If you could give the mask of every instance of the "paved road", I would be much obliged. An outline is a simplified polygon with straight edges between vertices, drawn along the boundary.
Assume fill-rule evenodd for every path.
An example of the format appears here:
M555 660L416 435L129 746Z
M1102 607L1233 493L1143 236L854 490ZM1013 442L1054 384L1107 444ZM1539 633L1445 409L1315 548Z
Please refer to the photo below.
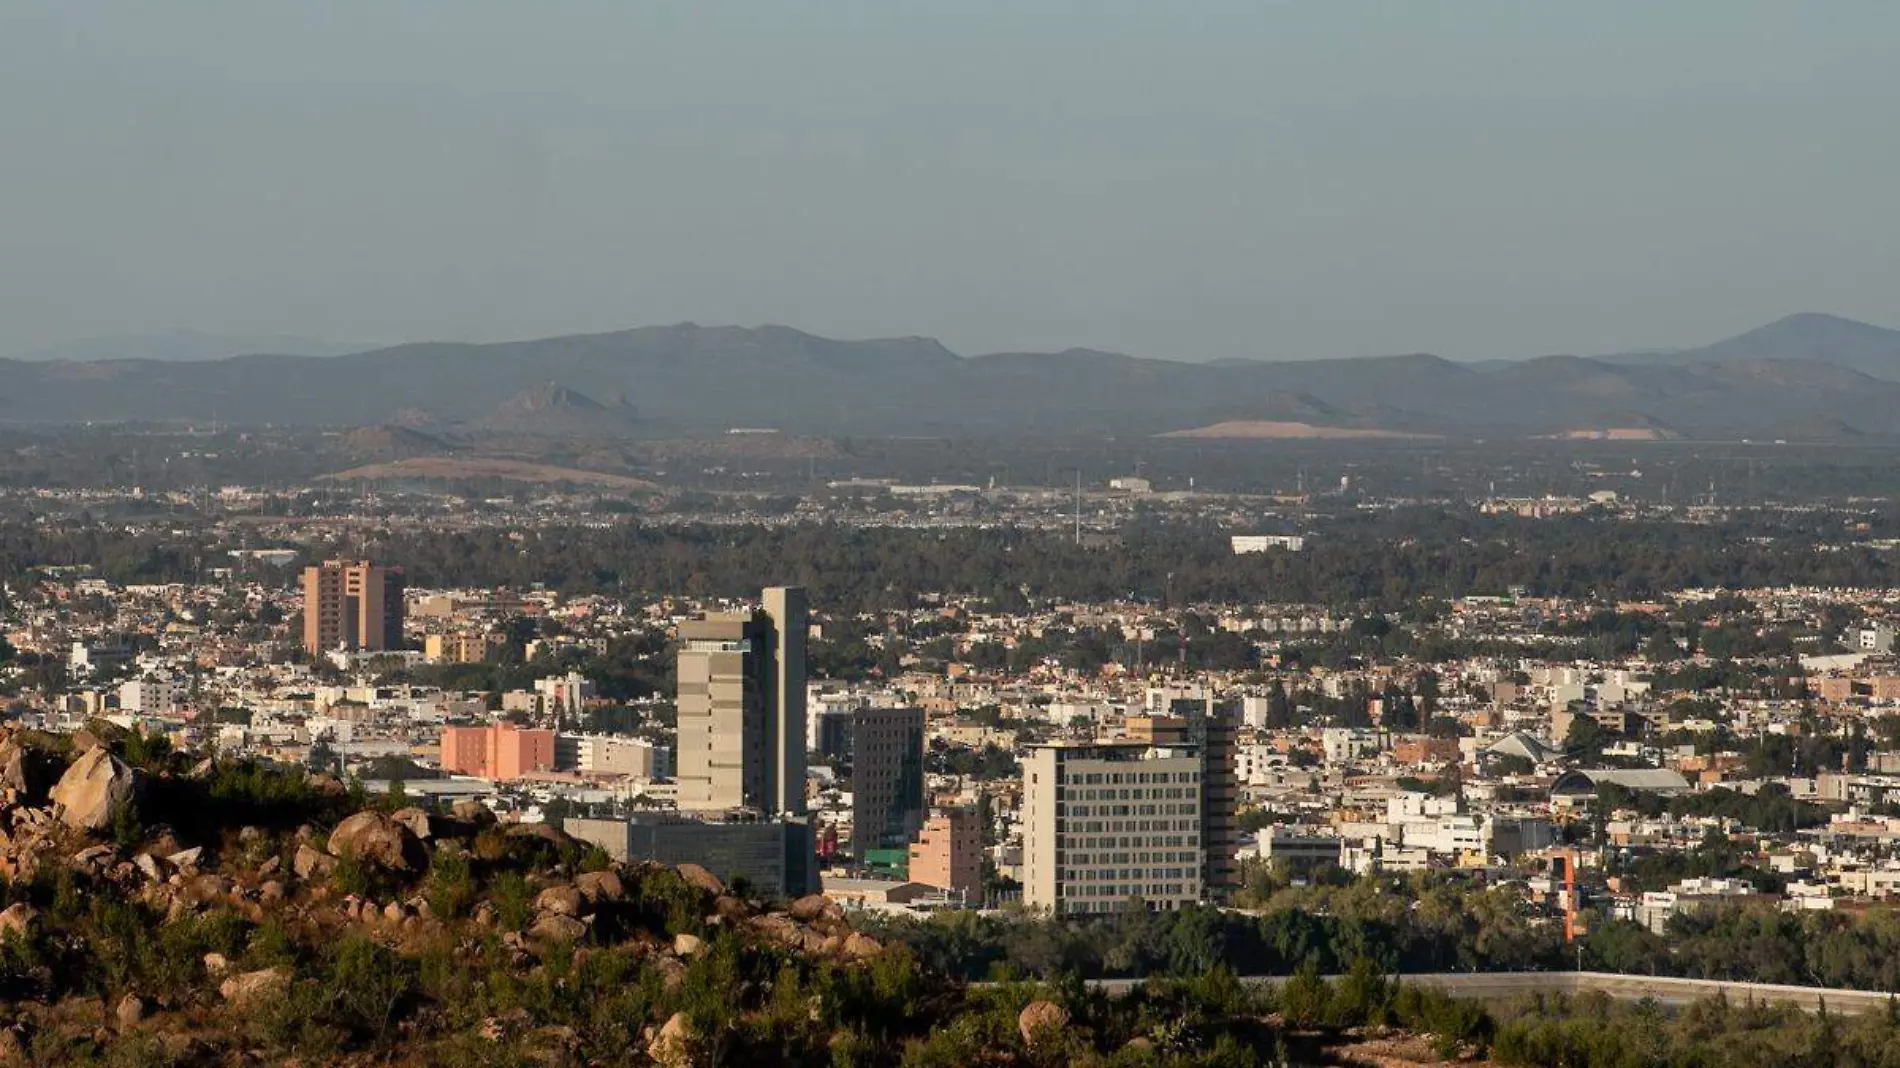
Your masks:
M1500 1000L1536 993L1571 994L1594 991L1622 1000L1652 999L1663 1004L1678 1005L1725 995L1732 1004L1785 1004L1812 1011L1824 1002L1830 1012L1850 1015L1885 1009L1893 995L1881 992L1692 979L1653 977L1594 972L1520 972L1512 973L1447 973L1398 976L1404 982L1442 991L1452 996L1484 1000ZM1109 979L1092 981L1091 986L1113 993L1126 992L1139 984L1139 980ZM1246 977L1244 983L1276 986L1285 982L1285 977Z

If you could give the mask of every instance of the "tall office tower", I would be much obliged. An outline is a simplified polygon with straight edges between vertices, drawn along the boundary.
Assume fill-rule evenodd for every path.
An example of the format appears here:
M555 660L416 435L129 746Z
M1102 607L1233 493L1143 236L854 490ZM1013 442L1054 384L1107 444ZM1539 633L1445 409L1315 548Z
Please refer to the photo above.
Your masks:
M860 864L869 861L874 850L905 851L922 826L925 817L924 744L925 716L920 708L867 708L855 712L851 785L853 802L851 851Z
M1147 708L1157 714L1127 719L1124 730L1129 739L1152 745L1186 745L1198 750L1203 761L1202 819L1206 858L1203 883L1211 900L1224 901L1239 887L1238 752L1239 709L1230 705L1217 705L1212 695L1199 686L1155 688L1147 696Z
M677 675L677 775L679 808L699 810L753 809L765 814L804 813L805 740L804 705L805 638L808 625L803 589L775 588L765 591L765 611L707 614L681 625Z
M1206 857L1202 828L1203 757L1194 747L1120 743L1059 743L1032 747L1023 765L1023 903L1058 914L1115 912L1126 908L1137 898L1152 908L1175 909L1203 900Z
M805 814L807 698L806 645L809 629L809 612L805 590L801 587L770 587L763 591L764 610L774 630L774 714L769 735L769 758L774 766L772 810L780 813Z
M338 649L354 651L383 651L403 648L405 578L401 569L379 566L367 560L349 561L332 560L305 568L302 579L304 622L303 644L307 652L315 656Z

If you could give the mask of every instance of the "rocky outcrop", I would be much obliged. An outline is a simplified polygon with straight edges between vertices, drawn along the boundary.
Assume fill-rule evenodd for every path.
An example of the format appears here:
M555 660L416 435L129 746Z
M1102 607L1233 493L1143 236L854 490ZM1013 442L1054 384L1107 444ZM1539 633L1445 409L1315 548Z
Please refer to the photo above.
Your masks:
M51 791L50 797L62 822L73 829L95 831L110 826L117 817L134 803L137 784L136 772L102 746L96 746L75 760Z

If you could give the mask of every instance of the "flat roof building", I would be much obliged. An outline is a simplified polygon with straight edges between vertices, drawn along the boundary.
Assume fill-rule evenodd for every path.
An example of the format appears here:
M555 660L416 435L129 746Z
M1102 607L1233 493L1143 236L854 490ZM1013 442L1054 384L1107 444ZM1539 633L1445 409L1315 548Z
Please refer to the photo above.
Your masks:
M1058 914L1115 912L1140 901L1151 909L1175 909L1204 900L1206 859L1202 813L1204 772L1201 752L1189 747L1165 747L1136 742L1084 744L1066 743L1032 747L1024 763L1023 840L1024 904Z

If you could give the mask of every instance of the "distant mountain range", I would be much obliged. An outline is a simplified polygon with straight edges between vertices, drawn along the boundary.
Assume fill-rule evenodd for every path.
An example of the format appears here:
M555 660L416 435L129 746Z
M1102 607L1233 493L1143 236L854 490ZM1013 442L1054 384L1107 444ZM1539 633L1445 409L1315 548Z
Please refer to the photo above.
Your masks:
M215 360L256 353L321 357L364 351L375 346L358 343L344 343L284 335L227 335L180 329L150 334L129 334L79 339L33 349L18 355L21 360L38 362L49 361L155 360L173 362Z
M1900 331L1803 313L1699 349L1467 364L1427 355L1284 362L1185 363L1088 350L959 356L930 338L836 341L780 326L749 328L682 325L494 344L414 344L322 358L259 354L201 361L111 360L0 361L0 419L21 423L216 420L231 425L399 425L443 433L519 433L605 438L706 433L743 425L810 434L1155 434L1231 425L1252 437L1298 436L1297 427L1449 437L1774 438L1847 441L1900 437Z

